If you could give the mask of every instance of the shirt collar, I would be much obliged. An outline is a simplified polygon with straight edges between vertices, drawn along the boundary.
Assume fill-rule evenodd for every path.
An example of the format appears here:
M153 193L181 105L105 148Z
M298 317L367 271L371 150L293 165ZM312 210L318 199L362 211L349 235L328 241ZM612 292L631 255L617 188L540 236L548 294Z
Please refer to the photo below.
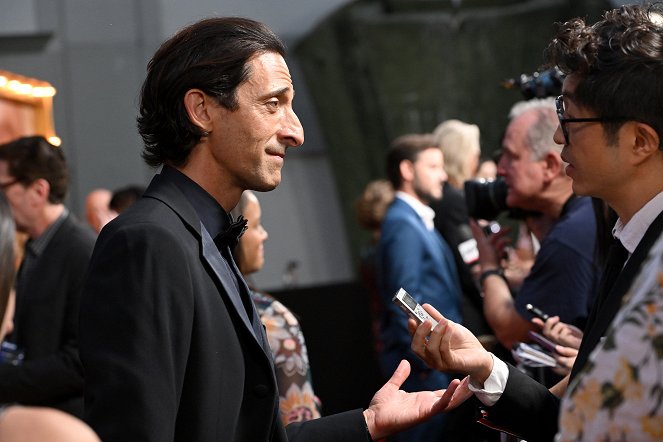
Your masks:
M40 256L48 245L50 241L65 220L70 215L66 206L60 216L46 228L42 234L35 238L31 238L26 244L26 249L30 250L30 252L36 256Z
M613 236L620 241L630 254L632 254L647 230L651 224L663 210L663 192L660 192L639 210L631 219L627 224L623 224L622 219L618 219L612 231Z
M429 231L432 231L434 228L434 223L435 213L433 209L423 203L413 196L401 191L396 191L396 197L402 200L410 206L412 207L422 220Z
M193 207L205 228L213 239L230 223L229 216L221 205L207 192L194 181L178 170L165 164L160 174L170 180L179 188Z

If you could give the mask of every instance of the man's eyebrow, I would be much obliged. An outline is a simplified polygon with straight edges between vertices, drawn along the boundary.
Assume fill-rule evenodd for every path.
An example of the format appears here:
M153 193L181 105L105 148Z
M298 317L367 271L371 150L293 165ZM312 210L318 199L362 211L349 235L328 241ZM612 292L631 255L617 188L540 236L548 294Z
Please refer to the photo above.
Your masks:
M260 99L265 99L276 96L280 96L285 95L289 92L293 92L292 93L294 97L294 89L288 86L283 87L266 93L261 96Z

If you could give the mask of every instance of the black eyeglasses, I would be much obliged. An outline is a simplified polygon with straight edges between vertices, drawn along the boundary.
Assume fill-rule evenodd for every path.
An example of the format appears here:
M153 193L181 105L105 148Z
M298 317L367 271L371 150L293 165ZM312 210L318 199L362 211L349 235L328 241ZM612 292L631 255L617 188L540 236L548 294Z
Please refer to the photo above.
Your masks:
M557 114L564 138L565 144L569 145L569 136L565 125L568 123L593 122L614 122L635 120L633 118L623 117L601 117L579 118L564 118L565 111L563 97L563 95L559 95L555 101Z
M0 183L0 190L4 192L7 189L11 186L20 182L24 179L21 178L16 178L12 180L4 183Z

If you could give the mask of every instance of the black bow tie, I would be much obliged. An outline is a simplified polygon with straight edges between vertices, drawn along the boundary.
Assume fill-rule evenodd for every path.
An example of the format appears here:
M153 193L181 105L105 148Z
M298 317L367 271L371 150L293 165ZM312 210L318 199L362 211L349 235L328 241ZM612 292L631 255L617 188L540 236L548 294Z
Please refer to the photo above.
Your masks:
M238 243L240 238L247 228L247 221L244 217L240 215L237 220L233 222L231 217L230 225L213 239L218 248L221 249L227 246L231 248L231 251Z

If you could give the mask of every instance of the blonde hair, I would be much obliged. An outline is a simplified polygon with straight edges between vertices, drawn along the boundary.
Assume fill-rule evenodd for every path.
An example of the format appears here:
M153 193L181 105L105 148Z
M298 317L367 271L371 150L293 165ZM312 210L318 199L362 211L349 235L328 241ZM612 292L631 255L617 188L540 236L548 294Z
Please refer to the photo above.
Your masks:
M441 149L444 155L445 165L445 169L449 177L449 182L456 187L461 187L466 180L472 178L474 171L466 171L469 159L480 156L480 134L479 127L473 124L469 124L456 119L452 119L443 122L436 127L433 133L433 137Z

